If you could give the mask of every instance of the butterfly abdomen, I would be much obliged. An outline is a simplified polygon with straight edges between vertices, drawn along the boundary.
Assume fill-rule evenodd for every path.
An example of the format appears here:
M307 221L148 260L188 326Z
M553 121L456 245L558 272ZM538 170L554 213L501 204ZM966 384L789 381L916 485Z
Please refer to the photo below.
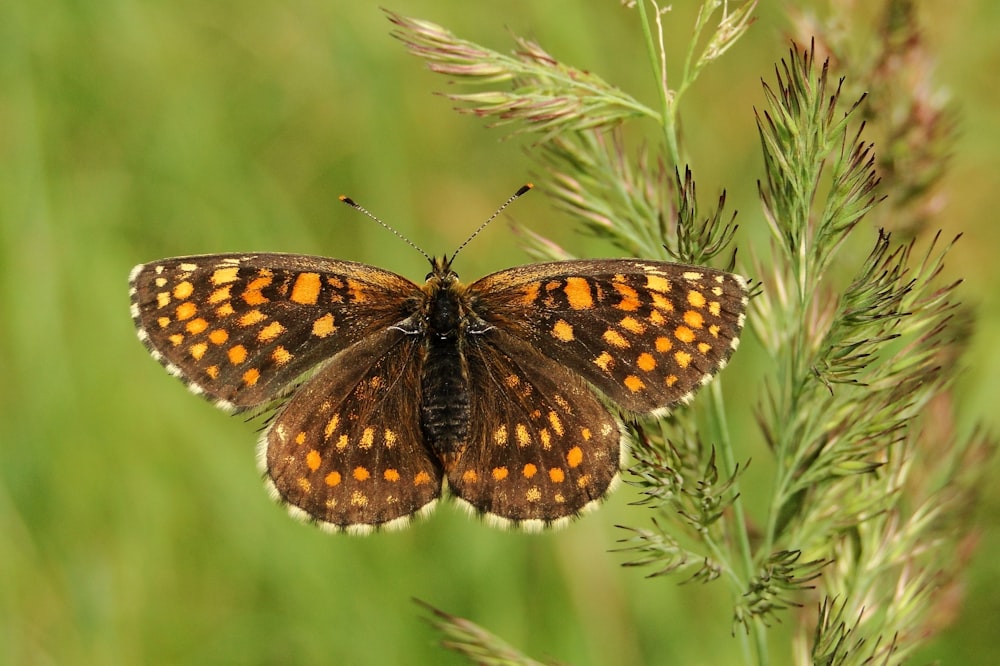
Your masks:
M457 339L429 336L425 343L425 356L421 381L422 402L421 407L421 423L426 443L448 468L450 460L464 449L468 439L470 407L470 391L467 365L459 347Z
M468 306L464 301L464 290L453 274L435 274L424 287L428 296L425 302L423 360L421 383L421 424L426 443L447 468L467 444L470 410L470 392L468 368L461 349Z

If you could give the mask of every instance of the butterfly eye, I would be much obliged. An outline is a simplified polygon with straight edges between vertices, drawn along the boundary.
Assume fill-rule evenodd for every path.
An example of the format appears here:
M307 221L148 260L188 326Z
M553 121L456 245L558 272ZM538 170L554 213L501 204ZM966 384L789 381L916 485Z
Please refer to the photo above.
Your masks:
M442 280L448 282L457 281L459 277L457 273L449 269L447 272L440 276ZM433 271L427 274L426 273L424 280L428 280L438 274Z

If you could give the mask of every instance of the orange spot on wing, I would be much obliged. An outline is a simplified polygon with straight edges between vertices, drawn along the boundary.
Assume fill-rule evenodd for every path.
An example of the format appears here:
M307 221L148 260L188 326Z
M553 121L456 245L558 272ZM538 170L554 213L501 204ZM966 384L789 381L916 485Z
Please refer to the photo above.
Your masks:
M604 371L608 371L613 364L614 360L610 353L605 351L595 358L593 362Z
M185 300L190 297L194 290L192 283L188 281L183 281L174 286L172 293L174 298L181 300Z
M254 306L261 305L270 301L269 299L262 294L261 290L257 289L247 289L242 295L242 299L247 305Z
M209 324L204 318L199 317L189 321L185 327L188 332L193 335L201 333L208 328Z
M188 301L181 304L175 309L175 314L178 320L186 320L192 318L197 312L197 306L192 302Z
M645 388L644 382L638 377L634 375L628 375L623 381L626 387L633 393L639 392Z
M329 420L325 427L324 432L325 438L329 439L332 435L338 428L340 419L339 414L334 414Z
M540 290L541 285L537 282L532 282L525 286L522 295L522 304L527 305L532 305L537 300Z
M617 309L625 311L635 311L640 307L641 303L637 291L631 287L621 282L613 282L613 288L622 296L622 300L613 306Z
M230 267L222 268L215 270L209 280L215 285L219 285L229 283L237 280L238 266L232 266Z
M320 453L316 449L311 449L306 456L306 463L308 468L312 471L316 471L320 467L322 460Z
M335 332L337 328L334 324L334 319L332 314L328 313L313 321L312 332L313 335L321 338L325 338Z
M632 317L624 317L619 323L622 328L634 334L641 334L646 330L646 326L641 322Z
M687 300L690 305L697 308L701 308L705 306L706 300L705 296L701 292L694 290L688 292Z
M515 436L519 445L523 447L529 445L531 440L529 432L525 425L519 423L515 428Z
M652 295L652 301L654 308L668 312L674 311L674 306L671 300L659 293L653 292Z
M697 329L703 326L704 319L700 312L689 310L684 313L684 321L692 328Z
M243 375L243 379L244 383L248 386L254 386L258 381L260 376L260 372L255 368L251 368L246 371Z
M217 289L210 294L208 300L209 303L215 305L226 301L231 298L230 292L232 285L227 285Z
M247 359L247 351L245 347L241 345L236 345L228 350L227 354L230 361L234 365L242 363Z
M564 434L564 429L560 418L558 414L554 411L549 411L548 418L550 423L553 429L559 437Z
M686 326L680 326L676 328L674 333L675 337L682 342L688 343L692 342L695 338L695 334L691 329Z
M652 291L665 293L671 291L672 286L669 280L660 275L647 274L646 288Z
M557 339L563 342L568 342L574 340L574 331L572 326L564 320L560 319L553 325L551 333Z
M620 333L612 329L607 329L601 337L609 344L618 348L628 348L630 344L627 339L623 337Z
M578 277L568 277L564 289L570 308L577 310L589 309L593 307L593 300L590 285L586 279Z
M260 310L255 309L247 312L240 317L237 321L238 325L242 327L249 327L267 318Z
M321 287L320 277L318 273L303 272L299 274L294 282L290 296L290 300L297 303L309 305L314 305L318 300Z

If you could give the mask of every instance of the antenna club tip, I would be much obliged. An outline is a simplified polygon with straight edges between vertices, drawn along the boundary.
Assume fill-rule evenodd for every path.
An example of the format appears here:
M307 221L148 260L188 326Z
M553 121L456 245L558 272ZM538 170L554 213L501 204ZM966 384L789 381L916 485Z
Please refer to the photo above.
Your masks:
M530 190L534 188L534 184L529 182L525 184L517 191L515 196L520 196L524 194Z
M345 195L338 195L338 199L342 202L355 208L357 205L351 198Z

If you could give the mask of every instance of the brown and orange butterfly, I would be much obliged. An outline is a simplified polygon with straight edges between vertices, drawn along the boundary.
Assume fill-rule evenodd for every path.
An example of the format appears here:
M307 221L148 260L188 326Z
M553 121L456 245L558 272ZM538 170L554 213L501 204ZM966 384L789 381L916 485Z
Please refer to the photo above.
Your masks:
M659 415L688 400L723 367L738 344L748 298L745 278L709 268L637 259L582 260L532 264L500 271L467 285L460 282L450 259L436 258L422 286L386 270L354 262L292 254L215 254L164 259L135 267L130 276L131 312L141 341L168 372L227 412L276 409L259 443L259 464L273 495L295 515L331 530L361 533L405 524L412 516L428 512L441 495L445 480L455 498L495 522L533 530L564 522L596 504L616 482L627 435L617 409L640 415Z

